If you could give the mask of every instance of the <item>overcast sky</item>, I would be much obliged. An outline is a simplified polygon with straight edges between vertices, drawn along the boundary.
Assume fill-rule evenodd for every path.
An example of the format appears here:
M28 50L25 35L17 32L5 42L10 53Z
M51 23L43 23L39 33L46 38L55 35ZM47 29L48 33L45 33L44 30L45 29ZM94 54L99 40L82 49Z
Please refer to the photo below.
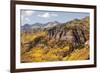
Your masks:
M44 24L48 22L58 21L58 22L62 23L72 20L76 18L79 19L83 18L90 15L88 14L90 13L84 13L80 12L82 13L76 12L70 12L56 11L47 11L33 10L21 10L21 25L28 24L32 25L32 24L36 23L40 23Z

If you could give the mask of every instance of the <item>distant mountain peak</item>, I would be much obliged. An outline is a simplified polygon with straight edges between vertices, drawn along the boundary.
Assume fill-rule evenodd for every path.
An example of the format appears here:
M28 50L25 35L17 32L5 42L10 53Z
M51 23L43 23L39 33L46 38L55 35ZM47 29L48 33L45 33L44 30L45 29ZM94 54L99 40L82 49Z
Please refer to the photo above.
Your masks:
M29 24L25 24L22 26L31 26Z
M53 27L60 24L59 22L55 21L51 22L49 22L45 24L44 28Z
M30 30L31 28L30 24L23 24L25 25L21 26L21 31L25 32Z

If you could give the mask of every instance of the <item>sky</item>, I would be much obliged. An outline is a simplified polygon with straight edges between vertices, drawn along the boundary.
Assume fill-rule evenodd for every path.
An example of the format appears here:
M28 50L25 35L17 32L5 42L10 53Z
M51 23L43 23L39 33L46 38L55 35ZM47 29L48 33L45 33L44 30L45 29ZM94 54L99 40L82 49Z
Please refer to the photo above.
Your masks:
M85 18L83 17L89 16L89 13L85 13L81 12L82 13L78 12L74 12L60 11L50 11L36 10L25 10L27 9L23 10L22 8L21 13L21 25L30 24L31 25L36 23L40 23L44 24L49 22L53 22L56 21L62 23L70 21L77 18L78 19Z

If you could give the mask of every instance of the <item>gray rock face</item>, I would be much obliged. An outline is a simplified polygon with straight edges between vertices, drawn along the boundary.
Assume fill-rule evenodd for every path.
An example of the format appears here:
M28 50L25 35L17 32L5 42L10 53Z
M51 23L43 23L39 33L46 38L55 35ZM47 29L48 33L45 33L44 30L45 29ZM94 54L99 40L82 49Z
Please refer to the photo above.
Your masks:
M48 35L51 40L52 38L59 41L59 40L62 41L66 41L66 42L71 44L75 47L79 45L80 44L84 44L86 42L86 38L85 35L86 35L84 30L81 28L80 28L76 27L78 28L68 29L63 28L59 29L61 28L57 28L49 29L48 31Z
M41 31L46 32L48 33L44 36L42 37L37 36L37 38L34 38L36 39L30 41L26 44L24 45L28 46L29 50L30 49L35 46L38 45L45 45L45 47L54 47L58 46L56 47L62 46L60 47L65 46L68 44L68 45L70 44L72 48L74 47L78 48L77 47L81 45L85 45L85 42L89 40L89 18L84 18L86 19L78 20L74 20L70 22L64 23L59 24L56 22L57 25L52 26L54 27L40 28L34 28L32 32L33 34L34 32L37 33ZM29 24L28 26L27 24L24 28L25 30L30 28ZM48 25L47 23L45 26ZM37 24L40 25L42 24ZM49 24L51 24L50 22Z

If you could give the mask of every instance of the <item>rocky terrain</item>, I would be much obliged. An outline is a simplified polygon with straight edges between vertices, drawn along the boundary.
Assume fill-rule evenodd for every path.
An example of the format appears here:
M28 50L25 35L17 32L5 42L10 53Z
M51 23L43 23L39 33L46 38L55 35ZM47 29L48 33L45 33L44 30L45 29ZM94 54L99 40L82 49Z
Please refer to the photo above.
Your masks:
M38 23L31 25L26 24L23 26L21 26L21 62L36 62L53 61L59 61L76 60L85 60L89 59L89 25L90 25L89 21L89 17L84 17L86 18L79 19L75 19L71 21L64 23L60 23L56 21L52 22L49 22L45 24Z

